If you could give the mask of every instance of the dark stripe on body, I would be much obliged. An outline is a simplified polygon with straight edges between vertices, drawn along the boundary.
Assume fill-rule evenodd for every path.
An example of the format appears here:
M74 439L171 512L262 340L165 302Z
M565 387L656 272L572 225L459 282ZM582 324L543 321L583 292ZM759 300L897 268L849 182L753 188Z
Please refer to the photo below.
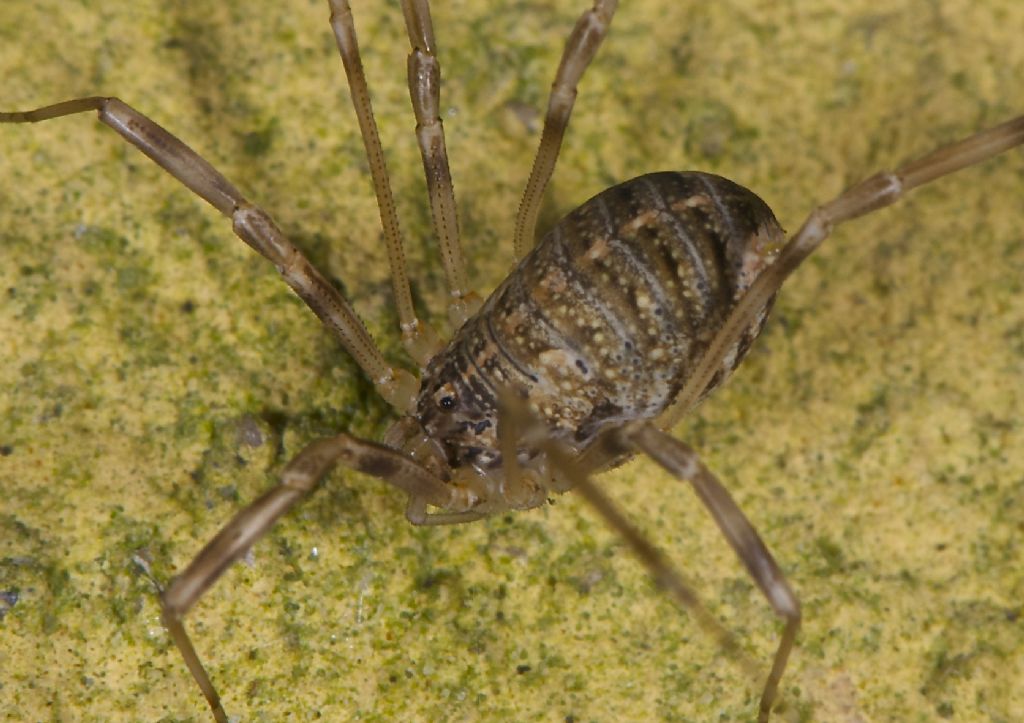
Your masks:
M448 350L432 361L425 378L421 401L441 382L437 375L457 374L461 379L448 380L469 396L481 395L469 405L483 412L494 403L496 390L505 385L518 389L541 409L552 429L569 430L582 446L604 425L621 420L652 417L670 403L738 298L739 271L761 233L782 234L769 209L752 193L727 180L704 174L663 173L640 177L600 193L564 218L554 227L458 333ZM742 333L734 363L723 363L707 392L730 373L763 327L768 309Z

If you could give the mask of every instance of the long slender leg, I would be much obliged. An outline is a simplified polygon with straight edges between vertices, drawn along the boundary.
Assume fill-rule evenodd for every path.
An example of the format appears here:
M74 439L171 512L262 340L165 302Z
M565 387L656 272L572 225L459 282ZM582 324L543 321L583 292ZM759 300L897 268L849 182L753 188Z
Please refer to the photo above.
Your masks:
M408 58L408 82L412 104L417 123L416 132L424 167L435 233L438 240L449 292L449 317L453 327L458 328L479 308L481 301L478 295L468 289L464 260L461 247L456 205L443 128L439 113L440 71L428 0L403 0L402 5L412 50Z
M369 333L348 302L283 234L266 212L251 203L209 163L174 135L121 100L111 97L84 97L25 112L0 113L0 123L37 122L88 111L97 111L99 118L191 190L232 220L234 232L255 250L272 262L287 283L321 320L374 383L379 393L400 412L405 412L414 400L418 387L416 380L405 371L391 367L384 359Z
M619 534L653 577L656 583L692 614L702 627L715 637L726 653L735 658L753 679L759 675L760 667L743 652L732 634L709 613L678 568L638 530L630 523L619 509L591 479L594 470L580 464L580 458L550 437L550 432L529 410L524 401L505 394L499 414L499 432L504 427L506 441L515 434L521 448L540 448L556 479L557 491L576 490L590 503L612 529ZM607 433L594 442L604 448L598 457L612 460L639 451L621 433ZM507 457L509 445L502 444L504 471L515 470L516 475L522 475L518 462Z
M779 617L786 622L762 695L759 708L759 721L767 721L799 629L801 615L799 602L772 556L749 521L714 474L703 464L694 450L680 441L648 424L642 424L627 433L627 438L637 450L646 454L677 478L690 482L702 502L709 511L722 532Z
M895 203L911 190L943 176L983 161L1024 143L1024 115L903 164L893 172L884 171L869 177L813 211L799 230L781 250L775 261L762 272L732 310L674 402L656 422L660 428L670 428L695 405L730 350L791 273L826 239L836 225Z
M422 366L443 346L435 331L427 324L416 318L409 286L402 236L398 220L386 165L363 69L352 15L348 0L328 0L331 11L330 21L343 62L368 161L381 218L392 278L393 291L401 328L403 344L412 357Z
M617 0L596 0L594 6L579 18L566 44L550 94L541 139L528 182L524 191L517 216L514 239L514 251L516 258L521 258L533 245L537 218L545 189L552 175L577 94L577 86L584 72L593 59L608 29L617 5Z
M227 717L217 692L184 627L183 617L231 564L239 559L284 514L313 490L332 467L338 463L384 480L410 495L410 509L422 511L428 504L451 510L455 514L466 511L474 502L402 454L377 444L343 434L311 442L283 470L280 483L266 492L237 514L196 556L182 574L173 580L163 595L163 621L210 706L216 721L227 722Z
M638 530L628 521L616 505L609 499L575 461L572 457L556 446L547 445L544 450L551 464L558 470L601 516L608 525L620 535L660 587L673 597L680 606L688 609L702 627L716 638L723 650L737 661L752 678L758 677L758 665L742 651L734 636L711 615L693 590L691 585L673 563ZM785 651L787 656L792 644L790 640ZM766 688L762 698L762 708L765 704L763 697L769 693Z

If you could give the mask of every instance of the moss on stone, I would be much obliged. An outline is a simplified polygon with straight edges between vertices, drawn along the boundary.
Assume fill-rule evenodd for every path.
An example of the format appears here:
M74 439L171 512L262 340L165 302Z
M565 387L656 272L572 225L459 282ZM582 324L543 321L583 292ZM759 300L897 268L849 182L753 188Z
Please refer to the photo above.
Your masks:
M310 439L340 428L379 435L388 413L357 370L266 265L233 237L227 223L91 118L77 117L35 126L0 126L0 489L0 701L13 719L204 719L204 703L162 627L149 571L166 581ZM806 622L783 687L791 720L1014 720L1024 716L1021 564L1024 332L1021 152L920 190L903 204L843 227L784 290L769 329L735 379L679 428L733 491L802 596ZM413 529L404 521L400 496L372 479L337 472L319 493L273 530L200 604L187 622L232 714L242 719L477 720L749 720L760 686L654 588L620 543L573 494L547 508L450 529ZM695 168L725 174L759 192L791 231L811 207L867 174L1022 112L1024 9L1012 1L869 2L680 3L624 3L595 65L587 74L543 218L547 223L607 185L650 170ZM391 358L400 358L374 202L323 3L59 3L48 1L0 6L0 66L5 110L95 93L118 94L190 143L261 204L351 298ZM434 11L443 67L445 120L472 279L485 293L508 271L514 214L533 152L542 105L564 38L585 3L437 3ZM607 475L607 488L686 571L713 610L766 668L779 626L691 494L644 461ZM441 320L442 276L433 248L404 78L406 45L397 8L354 8L404 224L418 302Z

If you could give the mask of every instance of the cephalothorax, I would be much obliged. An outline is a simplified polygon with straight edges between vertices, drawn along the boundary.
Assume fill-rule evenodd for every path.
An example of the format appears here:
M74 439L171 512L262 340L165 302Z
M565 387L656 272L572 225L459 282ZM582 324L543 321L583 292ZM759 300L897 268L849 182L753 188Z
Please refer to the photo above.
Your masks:
M759 719L767 721L800 623L800 604L751 524L695 452L665 432L730 374L761 330L780 285L837 224L898 201L908 190L1024 143L1023 116L861 182L817 209L788 242L769 208L753 193L726 179L702 173L661 173L641 176L603 192L564 218L530 251L541 200L570 117L577 84L607 32L617 2L601 0L581 16L568 41L552 88L542 139L517 220L514 243L521 263L483 304L466 283L439 109L440 73L427 0L405 0L402 4L411 44L409 83L433 216L450 295L449 318L457 331L446 347L413 311L398 226L347 0L330 0L332 23L358 115L384 227L403 342L423 373L420 381L387 362L346 300L284 235L269 217L188 146L121 100L105 97L78 98L28 112L0 113L0 122L35 122L89 110L231 220L235 233L269 261L338 339L400 416L379 444L342 433L312 442L284 468L280 483L237 514L164 592L164 622L219 721L228 718L184 627L183 617L225 570L339 463L379 478L409 494L407 517L415 524L444 524L474 520L503 510L536 507L555 492L577 489L625 539L660 584L735 650L734 642L699 605L672 565L603 497L590 476L637 453L647 454L670 473L691 483L785 626L760 701Z

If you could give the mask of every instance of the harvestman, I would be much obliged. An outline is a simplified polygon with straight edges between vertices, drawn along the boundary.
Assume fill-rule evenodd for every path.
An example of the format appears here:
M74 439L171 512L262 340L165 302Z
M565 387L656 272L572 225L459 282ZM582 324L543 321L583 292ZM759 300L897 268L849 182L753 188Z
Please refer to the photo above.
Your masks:
M413 311L398 223L347 0L329 0L332 26L344 64L369 163L383 226L403 344L422 372L420 381L386 361L350 305L275 225L267 213L244 198L220 173L176 137L116 97L82 97L26 112L0 113L0 123L38 122L95 109L103 121L232 221L234 232L269 261L343 345L399 416L380 444L342 434L312 442L284 467L280 482L235 516L163 593L164 622L219 722L228 720L220 699L184 628L183 617L217 578L338 463L384 480L408 495L407 517L414 525L450 524L543 504L550 493L577 489L624 538L658 582L734 651L733 639L704 610L673 567L622 515L591 481L592 475L643 452L680 480L689 481L785 626L761 697L758 720L767 721L801 621L799 601L750 523L697 453L665 432L733 371L760 330L781 283L823 242L835 225L893 203L914 188L1024 143L1024 115L863 181L813 211L796 234L786 242L769 209L754 194L726 180L704 174L651 174L607 190L564 219L530 252L542 196L554 168L580 80L608 30L617 0L600 0L580 17L567 43L552 88L540 144L517 217L514 242L520 264L484 304L468 289L439 107L440 72L427 0L402 0L411 46L407 73L433 218L449 292L448 318L458 331L447 346ZM570 306L581 299L601 307L595 291L628 290L629 305L611 303L590 315ZM629 375L638 354L665 360L654 380ZM626 391L626 405L599 383L604 376ZM539 299L555 306L547 317L527 318ZM608 280L612 258L625 259L620 278ZM637 324L659 325L660 335L646 335ZM606 339L601 323L622 333Z

